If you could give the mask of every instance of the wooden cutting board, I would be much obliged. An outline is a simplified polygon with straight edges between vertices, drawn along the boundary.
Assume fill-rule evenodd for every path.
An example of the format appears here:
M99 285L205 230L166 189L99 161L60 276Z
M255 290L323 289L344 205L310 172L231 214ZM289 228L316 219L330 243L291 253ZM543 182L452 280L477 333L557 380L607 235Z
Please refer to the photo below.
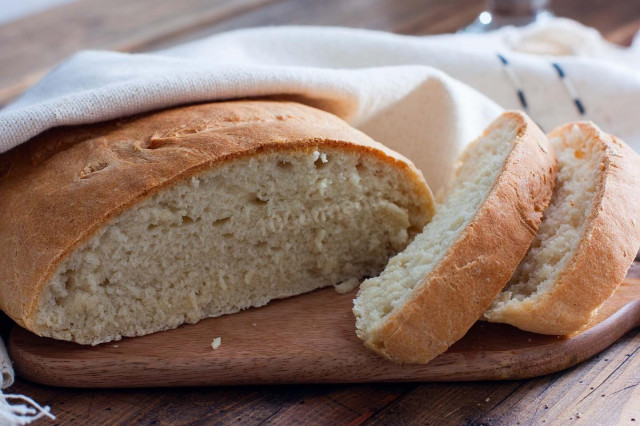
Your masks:
M91 347L39 337L17 326L13 329L10 339L10 350L18 374L32 381L48 385L74 387L132 387L303 383L341 383L400 381L459 381L527 378L555 372L576 364L602 351L631 329L640 325L640 279L627 278L585 331L571 338L532 334L504 325L479 322L458 342L446 352L426 365L395 365L368 351L355 336L351 301L355 294L339 295L331 288L284 300L274 301L265 307L183 326L178 329ZM216 351L211 348L212 339L221 336L221 345Z

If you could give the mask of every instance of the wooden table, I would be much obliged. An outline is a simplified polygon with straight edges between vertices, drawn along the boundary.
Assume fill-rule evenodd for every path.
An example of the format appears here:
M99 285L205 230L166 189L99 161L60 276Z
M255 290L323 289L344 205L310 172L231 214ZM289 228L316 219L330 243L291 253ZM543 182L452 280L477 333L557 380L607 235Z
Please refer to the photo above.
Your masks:
M543 424L581 422L585 424L640 424L640 330L636 329L600 355L567 371L535 379L499 382L345 385L113 390L81 390L49 388L18 379L11 392L28 394L43 404L51 405L61 424L174 424L203 423L356 424L367 422L386 424ZM236 0L84 0L61 6L0 27L0 105L5 104L36 81L57 62L79 49L92 48L131 51L152 50L218 32L242 27L285 24L341 25L386 30L404 34L429 34L454 31L471 21L481 11L483 4L478 0ZM640 2L636 0L551 0L557 15L570 17L597 28L612 42L627 44L640 27ZM630 273L640 278L640 265L635 265Z

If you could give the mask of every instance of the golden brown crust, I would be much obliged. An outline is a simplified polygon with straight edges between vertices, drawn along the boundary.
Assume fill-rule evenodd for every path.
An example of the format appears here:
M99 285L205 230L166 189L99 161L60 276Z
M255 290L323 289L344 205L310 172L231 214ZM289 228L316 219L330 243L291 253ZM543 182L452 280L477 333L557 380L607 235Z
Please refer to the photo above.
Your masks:
M519 131L517 139L484 203L441 260L414 290L408 301L385 320L374 341L364 343L391 361L409 363L427 363L463 336L488 307L509 279L527 250L541 221L542 213L550 201L556 172L556 156L544 135L530 119L518 112L507 112L508 117L518 123Z
M548 137L561 137L576 126L596 142L603 153L603 159L600 165L600 174L592 211L589 215L584 233L570 261L549 290L534 300L526 300L516 305L499 310L500 322L505 322L525 330L545 334L569 335L584 328L598 308L615 290L625 277L640 245L640 197L636 194L640 188L640 162L637 154L621 141L610 135L604 133L592 123L581 122L568 124L553 131Z
M233 159L273 150L312 150L318 147L329 147L373 155L406 172L407 178L415 182L422 198L430 206L431 194L420 172L407 159L377 143L331 114L293 102L245 100L187 106L94 125L53 129L0 156L0 198L4 204L0 211L0 239L3 243L0 255L0 308L21 325L30 328L39 298L46 284L61 262L82 242L92 235L113 217L160 189Z

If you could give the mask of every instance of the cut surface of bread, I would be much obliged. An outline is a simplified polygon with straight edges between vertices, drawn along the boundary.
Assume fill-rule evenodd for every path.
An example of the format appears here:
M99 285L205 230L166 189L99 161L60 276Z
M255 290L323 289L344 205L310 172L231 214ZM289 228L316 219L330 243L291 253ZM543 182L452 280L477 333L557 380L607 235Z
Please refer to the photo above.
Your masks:
M593 123L581 122L566 125L552 132L549 137L558 157L558 174L554 194L530 249L505 288L495 300L484 316L488 321L508 323L524 330L546 334L568 335L577 331L587 324L597 309L614 291L623 279L640 245L640 163L635 153L622 142L602 132Z
M364 281L354 302L357 334L367 346L393 362L424 363L441 353L466 333L506 283L529 246L539 224L542 212L549 202L555 175L555 156L542 132L522 113L508 111L491 124L484 134L463 152L454 182L444 202L437 207L434 218L404 251L392 258L380 276Z
M4 310L23 326L40 335L87 344L94 344L154 332L251 307L265 305L268 301L379 273L391 256L404 248L432 216L431 194L419 171L406 159L376 143L330 114L294 103L271 101L237 101L183 107L104 124L52 131L0 158L11 164L9 173L0 178L0 197L25 215L17 216L2 208L0 235L6 242L0 261L0 301Z

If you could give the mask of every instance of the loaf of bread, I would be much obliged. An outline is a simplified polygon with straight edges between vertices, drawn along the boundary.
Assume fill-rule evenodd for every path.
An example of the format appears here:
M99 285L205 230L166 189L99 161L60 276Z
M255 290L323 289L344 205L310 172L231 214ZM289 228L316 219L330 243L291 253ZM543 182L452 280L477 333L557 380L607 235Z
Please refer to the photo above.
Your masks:
M537 230L544 210L550 201L556 170L556 157L545 136L529 118L519 112L507 112L494 121L479 139L470 145L463 153L456 177L444 203L438 206L434 218L405 250L391 259L380 276L364 281L354 302L357 334L370 349L395 362L425 363L444 351L464 334L479 318L507 282L528 248Z
M377 143L331 114L295 103L274 101L236 101L188 106L100 124L50 130L0 157L0 307L18 323L37 334L89 345L149 333L263 304L273 299L295 295L356 278L378 275L390 257L404 248L432 217L431 193L420 173L407 159Z
M553 131L549 137L558 155L558 171L556 187L550 206L545 212L541 226L527 254L506 287L483 316L490 321L507 323L528 331L547 334L567 335L576 332L586 325L599 306L610 296L622 281L640 245L640 162L636 153L618 139L604 133L592 123L581 122L567 125Z

